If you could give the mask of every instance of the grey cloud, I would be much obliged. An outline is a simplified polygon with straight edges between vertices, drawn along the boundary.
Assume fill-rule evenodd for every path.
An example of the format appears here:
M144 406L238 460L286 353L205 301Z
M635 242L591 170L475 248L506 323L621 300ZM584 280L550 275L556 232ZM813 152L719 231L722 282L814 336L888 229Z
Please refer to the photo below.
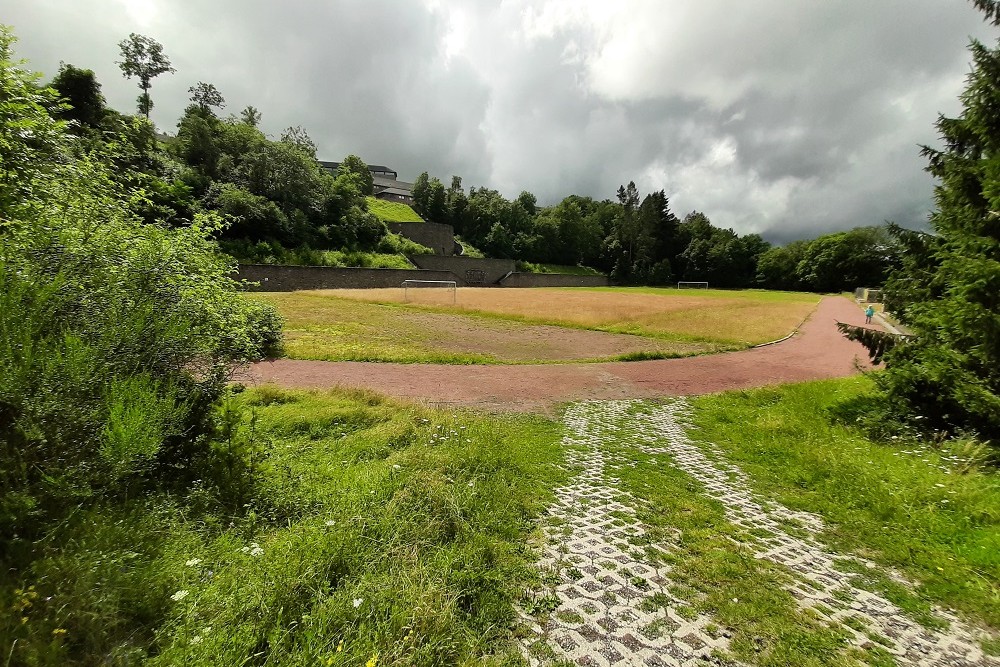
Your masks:
M571 193L612 198L618 185L633 179L646 191L665 188L677 213L701 209L716 223L781 241L891 219L910 226L922 225L931 206L933 181L924 171L917 144L934 142L936 113L954 114L969 58L965 48L971 35L992 43L996 37L970 3L933 0L846 0L824 3L760 0L753 3L680 0L668 4L645 0L617 3L559 0L392 2L385 0L302 1L293 3L173 0L9 0L0 11L0 21L13 24L21 40L19 52L50 77L60 60L95 69L112 106L132 110L137 90L116 68L117 42L133 30L161 40L178 73L154 80L155 121L170 132L187 102L187 87L200 80L213 82L226 96L232 113L251 103L264 113L264 130L276 135L289 124L305 126L328 160L356 152L366 160L393 165L408 179L425 170L446 180L456 173L469 185L496 187L510 197L527 188L550 204ZM125 9L129 2L161 6L153 21L145 24Z

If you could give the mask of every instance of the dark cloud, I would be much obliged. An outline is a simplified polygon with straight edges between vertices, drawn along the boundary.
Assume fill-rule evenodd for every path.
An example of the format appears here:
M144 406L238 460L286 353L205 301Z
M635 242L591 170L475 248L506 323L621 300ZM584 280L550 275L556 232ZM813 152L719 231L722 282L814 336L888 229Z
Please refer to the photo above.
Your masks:
M328 160L356 152L368 161L393 165L408 179L425 170L444 179L459 173L467 185L488 185L512 196L527 188L548 204L570 193L612 198L619 184L634 179L643 191L665 189L678 213L701 209L716 223L781 241L889 219L913 226L922 224L932 204L932 180L924 173L918 143L934 143L937 112L954 114L969 58L965 48L971 35L992 43L995 36L971 4L921 0L895 0L806 3L772 0L739 3L705 0L607 2L603 0L508 0L501 2L352 0L282 3L228 0L9 0L0 11L0 21L12 24L21 40L18 52L51 77L61 60L95 69L112 106L131 109L138 91L116 68L117 42L133 30L162 41L178 72L154 80L155 121L171 131L187 100L187 88L200 80L214 83L225 95L232 113L251 103L264 113L264 129L275 136L289 125L305 126Z

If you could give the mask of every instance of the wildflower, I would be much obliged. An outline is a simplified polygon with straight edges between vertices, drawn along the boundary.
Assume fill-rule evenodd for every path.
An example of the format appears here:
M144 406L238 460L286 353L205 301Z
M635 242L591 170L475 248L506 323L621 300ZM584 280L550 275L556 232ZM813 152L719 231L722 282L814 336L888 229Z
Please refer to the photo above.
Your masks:
M364 667L376 667L378 659L378 652L372 654L372 655L366 663Z
M327 520L325 523L326 526L331 527L335 525L335 521L333 520Z
M343 651L343 643L344 645L343 639L341 639L338 644L336 650L338 653Z
M263 550L261 547L257 546L258 547L255 547L249 552L251 556L258 556L262 554L263 554Z
M55 628L57 629L53 629L52 633L54 636L58 636L65 635L68 631L64 628Z
M197 558L193 558L185 562L185 566L189 567L193 567L196 566L202 562L201 559Z
M180 601L189 595L189 590L179 590L169 597L174 601Z
M195 635L191 640L191 644L195 644L193 645L200 644L202 641L202 637L199 635Z
M356 598L358 599L353 599L352 603L354 608L359 608L363 602L365 600L362 598Z
M401 468L402 467L398 464L395 464L391 467L395 470L400 470Z

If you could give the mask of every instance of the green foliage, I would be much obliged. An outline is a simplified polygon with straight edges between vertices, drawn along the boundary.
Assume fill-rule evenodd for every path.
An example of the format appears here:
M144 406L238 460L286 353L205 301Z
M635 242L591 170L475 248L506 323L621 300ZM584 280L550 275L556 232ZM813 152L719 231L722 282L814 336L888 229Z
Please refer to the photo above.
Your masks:
M305 246L289 249L274 241L263 241L255 243L242 239L220 242L221 248L242 263L312 266L379 268L399 268L412 269L413 265L406 259L405 255L414 254L431 254L430 249L394 234L387 234L380 242L374 251L346 250L322 250Z
M885 355L905 338L899 335L875 329L838 322L836 327L850 340L859 342L868 350L871 361L875 364L879 364Z
M358 179L359 187L361 194L365 196L372 196L374 192L373 177L368 167L361 158L355 155L347 155L340 164L338 171L338 176L347 175L353 175Z
M243 418L232 424L236 441L252 436L266 445L258 448L243 511L233 513L213 503L198 483L181 497L158 493L123 504L100 503L69 518L41 556L24 569L0 572L0 633L12 664L112 664L209 665L246 663L266 650L268 665L363 664L377 651L380 664L440 665L518 658L510 640L516 601L532 576L533 553L524 547L535 518L566 475L560 468L559 427L538 417L479 417L403 406L364 392L304 393L265 387L226 400Z
M155 485L169 486L212 476L212 405L233 363L260 357L280 341L281 322L274 310L239 297L230 274L233 268L210 240L222 225L216 216L202 215L180 228L146 223L134 214L148 193L130 187L130 179L117 172L119 146L130 145L126 137L72 157L63 124L47 116L44 106L52 91L33 89L35 77L11 60L9 32L4 31L1 45L0 100L10 101L0 121L0 142L6 155L3 185L17 198L0 200L0 389L0 540L10 547L4 567L18 568L18 556L31 551L32 541L73 507L101 498L125 497Z
M973 40L970 48L974 63L961 97L963 112L956 118L941 117L936 125L946 146L942 151L926 147L923 152L929 161L928 169L940 182L935 191L937 207L930 219L937 239L907 238L916 257L905 266L912 274L896 273L891 294L899 317L918 334L912 344L901 346L887 356L888 371L878 382L911 419L921 418L919 425L951 432L971 431L995 445L1000 441L1000 216L1000 140L994 130L1000 119L1000 52ZM991 20L996 18L994 2L977 2Z
M213 84L199 81L196 85L189 88L188 91L191 95L190 99L193 104L197 105L203 114L207 114L212 113L212 109L221 109L225 107L225 100L223 96Z
M77 68L70 64L61 63L59 72L50 84L53 89L57 91L61 99L69 107L59 111L60 118L77 123L77 131L98 128L104 119L106 113L104 96L92 70Z
M139 112L148 119L153 104L148 92L151 86L151 79L162 74L175 71L171 66L169 58L164 54L162 45L151 38L135 33L131 33L128 38L119 43L122 60L117 63L126 79L134 77L139 78L139 86L142 92L138 99Z

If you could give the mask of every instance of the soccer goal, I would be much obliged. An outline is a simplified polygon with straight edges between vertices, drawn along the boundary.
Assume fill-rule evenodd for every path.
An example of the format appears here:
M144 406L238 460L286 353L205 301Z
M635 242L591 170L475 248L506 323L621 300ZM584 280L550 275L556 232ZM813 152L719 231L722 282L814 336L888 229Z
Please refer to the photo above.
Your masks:
M680 281L677 285L677 289L708 289L709 285L708 281Z
M443 290L445 293L450 292L451 303L455 305L457 298L457 281L412 280L405 280L402 284L404 302L409 302L413 295L411 293L415 290L423 290L427 289L434 290L435 295L440 294L439 290Z

